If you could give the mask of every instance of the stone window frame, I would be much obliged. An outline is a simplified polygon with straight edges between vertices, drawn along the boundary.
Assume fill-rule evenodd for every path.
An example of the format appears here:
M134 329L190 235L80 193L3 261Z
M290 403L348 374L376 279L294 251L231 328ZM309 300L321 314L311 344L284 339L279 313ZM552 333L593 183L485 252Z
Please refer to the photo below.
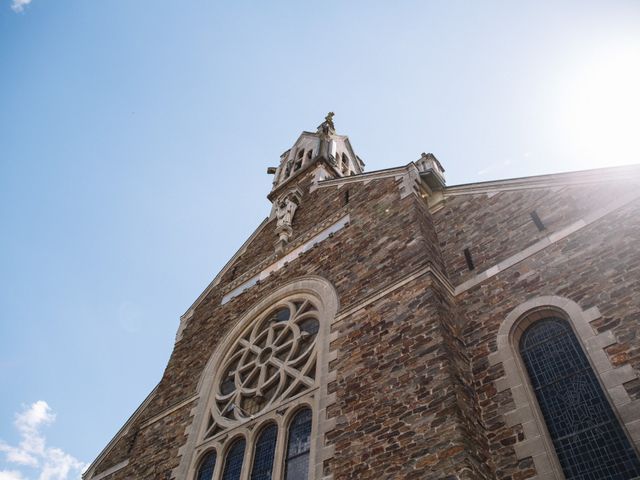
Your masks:
M306 407L312 410L312 424L309 466L309 480L322 480L324 462L333 455L333 447L325 445L325 435L332 425L327 421L326 408L335 401L335 394L328 395L327 386L336 373L329 371L329 363L335 359L335 352L329 352L331 326L339 307L338 296L332 284L320 276L311 276L295 280L283 286L259 301L247 310L236 324L225 336L211 356L201 375L197 388L198 399L191 412L192 422L184 431L188 441L179 449L180 463L173 471L172 479L191 480L197 479L197 472L204 455L214 448L218 453L213 479L220 478L228 449L238 436L243 436L246 442L241 480L250 480L256 440L264 427L270 422L278 424L278 432L274 457L274 480L283 478L289 423L299 410ZM210 405L213 398L213 387L217 369L237 338L256 320L276 304L291 297L306 298L313 300L318 309L319 330L317 336L317 357L316 384L312 389L284 400L277 406L255 416L207 440L201 440Z
M529 300L519 305L506 316L499 328L497 336L497 351L489 355L490 366L502 363L505 375L494 382L498 393L509 389L516 408L503 414L507 427L521 425L525 437L513 445L518 460L532 457L537 474L535 480L561 480L565 478L524 365L519 352L519 341L526 328L538 320L552 316L559 317L567 321L577 338L620 424L636 450L640 450L640 400L631 400L623 384L638 378L631 365L627 364L614 368L610 361L605 348L618 342L610 329L598 334L589 323L602 317L596 306L583 310L575 301L559 296L541 296Z

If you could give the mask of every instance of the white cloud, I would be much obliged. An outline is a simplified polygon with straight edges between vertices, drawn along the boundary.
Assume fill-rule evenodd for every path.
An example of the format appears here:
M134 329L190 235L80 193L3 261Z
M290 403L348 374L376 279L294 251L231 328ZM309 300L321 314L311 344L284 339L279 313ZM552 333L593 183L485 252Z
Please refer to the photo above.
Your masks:
M14 12L19 13L23 12L26 5L30 4L32 0L13 0L11 7ZM4 480L1 476L0 480Z
M15 415L14 425L20 436L20 440L17 446L10 445L0 440L0 452L4 453L4 459L7 463L36 470L37 480L69 480L71 474L75 478L79 478L81 471L87 466L71 455L58 448L47 446L45 437L41 430L44 426L52 424L57 417L46 402L41 400L34 403ZM23 472L16 470L0 470L0 480L28 480Z
M12 471L4 470L0 470L0 480L25 480L25 479L20 472L14 470Z

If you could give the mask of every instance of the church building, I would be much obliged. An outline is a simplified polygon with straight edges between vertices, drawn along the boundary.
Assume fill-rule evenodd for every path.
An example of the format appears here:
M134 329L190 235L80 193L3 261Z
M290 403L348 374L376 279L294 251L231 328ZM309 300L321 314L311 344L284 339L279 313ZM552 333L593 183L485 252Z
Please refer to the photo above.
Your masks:
M395 479L626 480L640 477L640 165L447 186L444 168L432 153L404 165L366 173L347 136L336 133L331 112L315 132L303 132L272 169L271 212L181 317L172 354L160 382L85 472L83 480L300 480Z

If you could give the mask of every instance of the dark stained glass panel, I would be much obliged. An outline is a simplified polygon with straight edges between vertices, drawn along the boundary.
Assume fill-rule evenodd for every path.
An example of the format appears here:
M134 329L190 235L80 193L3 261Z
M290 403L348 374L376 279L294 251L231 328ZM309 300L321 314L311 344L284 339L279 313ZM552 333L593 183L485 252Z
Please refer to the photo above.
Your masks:
M262 431L256 443L252 470L251 475L251 480L272 480L274 458L277 436L277 425L271 424Z
M200 465L197 476L197 480L212 480L216 462L217 455L215 450L214 450L206 454Z
M567 480L629 480L640 476L640 460L618 421L575 335L567 322L558 318L548 318L532 324L524 333L520 342L520 351L563 471Z
M240 479L244 455L245 446L245 442L244 438L239 440L235 441L227 453L225 461L224 470L222 477L222 480L238 480Z
M287 452L285 471L285 480L307 480L309 468L309 457L311 437L312 415L310 409L304 409L297 413L291 422L289 428Z

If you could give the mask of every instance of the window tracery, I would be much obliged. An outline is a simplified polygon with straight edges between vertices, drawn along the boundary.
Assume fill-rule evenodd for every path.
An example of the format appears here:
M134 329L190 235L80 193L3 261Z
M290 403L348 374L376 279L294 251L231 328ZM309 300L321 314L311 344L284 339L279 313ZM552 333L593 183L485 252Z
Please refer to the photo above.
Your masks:
M188 477L197 480L234 480L242 478L253 480L307 480L310 476L311 447L314 443L311 434L317 402L314 394L318 392L319 336L326 338L327 325L321 301L309 294L290 294L265 309L230 337L228 346L220 351L216 360L206 414L208 419L198 436L200 440L193 459L199 467ZM219 459L216 466L215 457L216 451Z
M214 394L215 400L211 408L210 426L205 435L205 439L213 436L223 429L259 414L277 403L301 393L315 385L316 349L316 340L319 329L318 309L309 299L296 299L287 301L271 310L256 322L239 338L225 356L215 388Z

